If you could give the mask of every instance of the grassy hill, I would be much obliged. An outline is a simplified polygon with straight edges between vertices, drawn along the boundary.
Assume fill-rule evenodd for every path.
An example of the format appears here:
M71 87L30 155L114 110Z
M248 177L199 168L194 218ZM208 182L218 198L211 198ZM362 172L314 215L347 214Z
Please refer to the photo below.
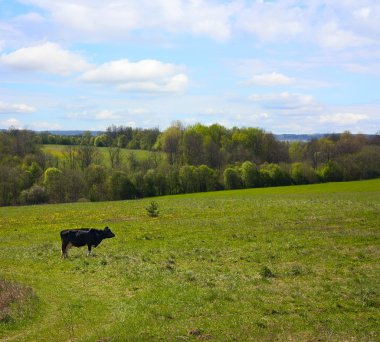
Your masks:
M33 290L33 307L28 303L27 315L9 316L7 320L0 320L0 340L13 341L173 341L206 339L220 341L278 340L283 341L321 341L351 340L374 341L380 339L380 262L380 179L369 181L230 191L156 198L161 213L158 218L150 218L145 211L151 200L69 204L0 208L0 279ZM115 239L105 240L94 252L94 256L86 257L86 249L70 249L70 259L60 258L60 230L78 227L99 227L109 226L116 235Z

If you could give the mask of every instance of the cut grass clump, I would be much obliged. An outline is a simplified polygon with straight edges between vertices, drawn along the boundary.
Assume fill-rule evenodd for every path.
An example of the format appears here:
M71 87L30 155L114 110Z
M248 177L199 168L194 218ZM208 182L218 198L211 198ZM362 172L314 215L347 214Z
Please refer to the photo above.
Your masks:
M263 278L274 278L275 276L275 275L269 267L265 266L263 266L260 270L260 276Z
M33 312L35 308L35 305L37 298L31 288L22 285L14 282L10 282L0 278L0 326L14 323L31 318Z

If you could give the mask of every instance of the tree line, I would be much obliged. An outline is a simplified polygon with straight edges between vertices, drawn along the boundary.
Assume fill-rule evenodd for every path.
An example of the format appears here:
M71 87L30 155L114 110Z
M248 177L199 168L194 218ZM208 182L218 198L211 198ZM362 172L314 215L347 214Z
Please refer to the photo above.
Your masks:
M172 194L199 192L228 189L237 189L337 181L343 181L375 178L380 176L380 135L369 136L347 132L329 135L309 142L286 142L277 140L274 135L258 128L227 128L217 124L209 126L198 124L186 127L177 121L162 132L157 129L134 129L122 126L110 126L105 133L94 136L89 132L76 136L63 148L62 155L57 157L43 151L40 146L50 134L14 129L0 132L0 206L9 205L131 199ZM137 158L136 152L122 153L126 147L153 151L145 159ZM107 152L102 154L97 147L104 147Z

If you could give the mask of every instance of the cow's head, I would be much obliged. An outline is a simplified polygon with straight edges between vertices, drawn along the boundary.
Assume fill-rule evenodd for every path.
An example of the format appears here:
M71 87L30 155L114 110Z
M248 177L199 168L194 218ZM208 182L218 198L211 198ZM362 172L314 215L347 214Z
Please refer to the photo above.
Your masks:
M106 227L105 226L104 231L105 238L110 238L115 237L115 234L113 233L112 232L109 228L110 227Z

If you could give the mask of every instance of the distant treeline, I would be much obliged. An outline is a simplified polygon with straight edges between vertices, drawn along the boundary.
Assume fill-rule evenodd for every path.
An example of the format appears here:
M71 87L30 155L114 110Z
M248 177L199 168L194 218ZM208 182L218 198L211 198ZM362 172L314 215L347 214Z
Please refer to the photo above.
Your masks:
M81 201L97 201L131 199L152 196L229 189L305 184L320 182L355 180L380 177L380 135L354 135L349 132L330 135L307 142L281 142L272 134L258 128L226 128L217 124L209 126L198 124L185 127L178 121L161 133L158 129L138 129L121 126L110 126L105 133L95 136L88 132L74 136L69 136L12 129L0 132L0 205L36 204ZM42 151L41 144L66 144L61 157L55 157ZM157 151L141 161L134 153L122 154L122 148ZM102 155L96 147L105 147L108 153Z

